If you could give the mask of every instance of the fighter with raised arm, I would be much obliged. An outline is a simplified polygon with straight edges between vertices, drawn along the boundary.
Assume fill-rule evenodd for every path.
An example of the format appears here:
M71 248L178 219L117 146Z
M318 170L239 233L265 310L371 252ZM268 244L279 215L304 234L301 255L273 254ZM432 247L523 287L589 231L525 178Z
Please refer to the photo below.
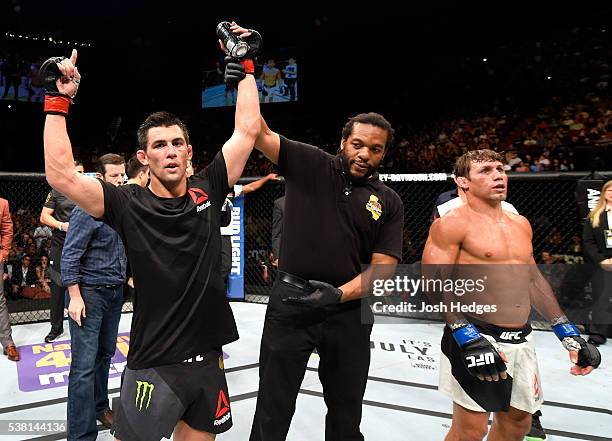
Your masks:
M127 366L123 374L120 400L112 405L116 413L114 435L121 440L158 440L172 435L174 440L213 440L216 433L227 431L232 424L221 346L239 338L235 322L224 291L220 275L216 269L220 254L219 212L227 194L240 176L260 130L258 90L251 70L239 83L234 132L210 164L190 178L186 176L187 163L192 154L187 127L178 117L166 112L158 112L148 116L138 130L138 160L149 166L151 183L146 189L135 185L116 187L76 173L65 119L82 78L77 67L77 52L73 51L70 58L48 60L41 69L47 92L45 100L46 119L44 133L45 165L48 183L74 201L92 216L101 219L119 232L126 249L137 289L135 298ZM259 35L233 23L230 30L250 46L242 61L252 67L252 60L262 43Z

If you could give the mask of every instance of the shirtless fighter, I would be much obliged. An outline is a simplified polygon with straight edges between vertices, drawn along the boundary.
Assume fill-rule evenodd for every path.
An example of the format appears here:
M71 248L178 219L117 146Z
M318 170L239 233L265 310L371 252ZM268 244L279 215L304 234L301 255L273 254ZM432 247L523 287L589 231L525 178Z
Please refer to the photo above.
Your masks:
M465 153L455 163L456 182L466 194L468 202L433 222L423 254L424 272L448 275L486 268L487 286L481 299L490 305L497 305L497 311L478 315L447 311L442 346L439 390L453 398L453 416L451 428L445 439L449 441L463 441L482 440L487 433L489 413L494 412L493 423L487 439L491 441L521 441L530 428L531 415L541 407L543 399L531 329L528 320L532 306L547 320L569 354L572 365L570 372L574 375L587 375L600 364L601 357L597 349L583 340L576 327L570 323L560 308L550 287L536 267L533 255L531 225L525 217L502 210L501 203L507 195L507 179L500 154L490 150L478 150ZM458 300L457 293L443 292L442 298Z

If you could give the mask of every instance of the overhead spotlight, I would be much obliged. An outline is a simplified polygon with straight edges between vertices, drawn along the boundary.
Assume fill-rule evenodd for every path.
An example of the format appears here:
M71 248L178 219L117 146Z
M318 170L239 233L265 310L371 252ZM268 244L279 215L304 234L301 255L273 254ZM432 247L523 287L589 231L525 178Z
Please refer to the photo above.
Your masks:
M483 62L487 62L488 60L488 58L483 58L482 60Z
M551 76L547 76L546 78L547 80L551 80L553 78Z

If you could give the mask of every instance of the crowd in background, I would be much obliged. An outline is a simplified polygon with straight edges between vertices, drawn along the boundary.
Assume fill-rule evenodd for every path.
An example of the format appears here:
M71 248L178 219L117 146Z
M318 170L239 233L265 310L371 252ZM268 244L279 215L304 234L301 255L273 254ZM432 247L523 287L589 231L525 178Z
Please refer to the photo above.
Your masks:
M521 173L612 170L612 109L610 91L610 48L605 28L577 27L568 30L561 39L558 34L536 40L528 37L518 38L491 50L491 59L474 60L463 53L447 61L455 67L456 77L450 80L469 89L479 83L481 94L458 108L440 103L440 110L432 119L428 115L418 122L408 121L403 109L410 100L398 90L396 110L388 116L396 129L395 146L387 153L380 171L384 173L412 173L451 172L455 158L469 150L486 148L505 153L507 171ZM13 208L15 238L3 279L10 285L11 273L25 255L29 256L33 265L38 266L49 251L51 230L40 225L37 212L21 207L19 201L10 201ZM335 131L314 111L310 115L302 108L298 119L289 114L270 118L269 125L290 138L312 143L334 154L338 148L342 121L337 122ZM83 159L86 170L91 170L95 159L105 152L114 151L128 157L135 151L135 128L140 120L126 116L115 116L98 143L74 146L75 155ZM201 127L195 136L193 164L196 172L210 163L228 135L221 126L210 131L204 116L197 124L195 115L187 117L190 127ZM560 237L554 223L549 229L539 258L541 262L567 262L582 252L579 235ZM277 171L272 163L255 150L245 168L243 176L263 176ZM249 235L262 242L267 228L264 220L253 218L248 221ZM11 61L7 54L0 54L1 85L5 88L10 83ZM418 254L418 246L411 250L411 234L407 231L405 240L407 255ZM432 82L439 81L435 68L431 73ZM495 94L486 96L486 86Z
M50 295L49 278L47 274L52 231L49 227L40 223L39 213L35 214L22 208L16 210L11 213L14 234L11 248L4 266L4 273L2 277L7 298L17 299L24 296L24 287L39 289L35 291L26 291L26 296L46 297L45 293Z

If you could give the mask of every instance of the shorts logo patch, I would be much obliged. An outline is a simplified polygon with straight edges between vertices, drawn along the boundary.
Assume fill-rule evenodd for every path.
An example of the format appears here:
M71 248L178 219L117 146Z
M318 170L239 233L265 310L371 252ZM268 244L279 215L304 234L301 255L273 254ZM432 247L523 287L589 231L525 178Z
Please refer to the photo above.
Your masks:
M149 407L151 400L153 391L155 387L152 383L150 383L143 381L136 381L137 385L137 389L136 400L135 404L139 411L141 411L146 398L146 402L145 409Z
M381 217L382 213L382 206L379 201L378 197L374 195L370 195L369 199L365 206L366 210L370 212L374 220L378 220Z
M223 390L220 390L219 394L218 399L217 409L215 415L214 426L217 426L223 424L231 418L231 414L229 404L225 394Z
M229 406L226 396L223 390L220 390L218 400L217 410L216 411L215 418L219 418L226 414L230 409Z
M536 373L535 375L534 373L534 384L533 382L534 390L534 397L536 401L540 398L540 387L539 380Z

